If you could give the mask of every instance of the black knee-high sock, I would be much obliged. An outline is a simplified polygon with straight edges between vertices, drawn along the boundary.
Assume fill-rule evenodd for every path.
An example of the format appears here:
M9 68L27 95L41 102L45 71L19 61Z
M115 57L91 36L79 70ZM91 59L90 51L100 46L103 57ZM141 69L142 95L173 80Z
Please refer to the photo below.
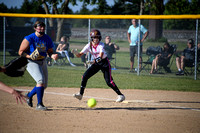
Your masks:
M111 83L107 85L110 87L119 95L122 95L121 91L119 89L115 83L113 82L111 85ZM114 85L112 84L114 83Z
M83 95L84 93L85 87L82 87L81 85L80 90L80 94Z
M112 88L118 95L122 95L121 91L119 90L117 86L113 88Z

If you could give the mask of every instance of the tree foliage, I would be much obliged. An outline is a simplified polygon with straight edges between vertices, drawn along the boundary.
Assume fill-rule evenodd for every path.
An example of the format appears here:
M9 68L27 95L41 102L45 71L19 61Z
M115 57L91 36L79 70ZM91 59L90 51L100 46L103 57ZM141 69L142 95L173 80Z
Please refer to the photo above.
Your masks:
M200 4L200 0L166 0L151 0L114 0L114 5L110 6L107 4L107 0L24 0L23 5L18 10L15 6L9 9L4 4L0 4L0 12L33 13L37 13L44 14L42 13L51 14L97 14L105 15L103 14L126 15L150 14L153 14L159 15L162 14L170 15L168 14L200 14L200 8L198 7ZM69 22L74 27L88 27L88 21L79 19L75 20L69 19L48 19L49 26L54 27L56 26L57 34L56 40L58 41L62 34L63 36L62 26ZM107 28L127 28L131 24L129 20L92 20L92 27ZM163 25L164 29L194 29L195 25L193 20L165 20ZM76 6L78 1L83 3L83 4L80 10L74 13L69 7L69 3ZM97 8L92 9L87 9L87 5L96 5ZM167 2L164 6L163 1ZM26 19L23 21L27 21Z
M198 6L200 5L200 1L198 0L191 0L193 1L185 0L169 0L167 4L166 2L164 14L167 15L176 14L174 15L189 14L200 14L200 10ZM195 20L190 19L188 20L165 20L163 26L164 29L172 29L177 30L175 29L182 30L194 30L195 28Z
M25 13L34 14L32 13L37 14L41 13L39 14L45 14L45 12L43 8L40 3L36 0L30 0L32 1L26 0L24 0L24 1L19 11L21 12L19 13Z

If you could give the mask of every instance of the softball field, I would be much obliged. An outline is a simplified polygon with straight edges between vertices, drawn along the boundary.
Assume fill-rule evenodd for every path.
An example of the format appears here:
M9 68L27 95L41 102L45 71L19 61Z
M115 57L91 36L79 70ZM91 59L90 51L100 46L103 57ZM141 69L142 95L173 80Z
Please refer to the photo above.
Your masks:
M53 133L200 133L200 93L194 92L161 91L141 90L121 90L127 98L123 103L116 103L115 100L117 96L112 89L90 89L86 88L84 98L80 101L72 97L72 94L78 92L79 88L52 88L50 87L45 90L44 99L44 105L48 107L48 111L39 111L35 110L37 100L35 95L33 100L34 106L33 108L28 107L26 103L22 104L17 104L15 100L11 95L1 91L0 94L0 133ZM87 107L87 101L91 97L97 99L97 104L95 108L91 108ZM32 87L17 87L15 88L26 92L32 89Z

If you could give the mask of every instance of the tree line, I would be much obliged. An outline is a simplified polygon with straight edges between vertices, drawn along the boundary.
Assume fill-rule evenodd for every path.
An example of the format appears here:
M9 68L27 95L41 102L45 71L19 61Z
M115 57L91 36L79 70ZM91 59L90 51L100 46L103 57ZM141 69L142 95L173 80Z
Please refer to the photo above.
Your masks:
M9 8L4 4L0 2L0 12L7 13L18 13L41 14L85 14L106 15L110 14L117 15L150 15L148 14L157 15L170 15L175 14L173 15L190 14L200 14L200 8L198 7L200 4L200 0L114 0L114 5L110 6L108 5L106 0L24 0L23 4L20 8L14 7ZM160 25L158 29L151 29L156 31L161 29L169 30L173 29L174 30L195 30L195 20L166 20L162 21L158 20L158 25ZM128 25L131 25L130 20L120 20L120 24L116 22L111 21L108 19L104 20L93 20L96 21L91 27L108 28L123 28L128 28ZM56 19L57 33L57 39L58 41L62 33L62 28L64 23L71 23L73 27L87 27L88 23L84 20L61 19ZM70 2L73 6L77 5L78 1L83 2L81 9L78 11L74 12L68 7ZM49 25L52 28L55 24L55 19L48 19ZM150 24L152 24L147 20L143 20L144 25L151 28ZM97 7L91 10L87 8L87 5L97 5ZM25 17L24 20L20 20L20 23L25 23L28 21ZM16 21L11 21L12 25L17 25ZM152 22L157 24L156 20Z

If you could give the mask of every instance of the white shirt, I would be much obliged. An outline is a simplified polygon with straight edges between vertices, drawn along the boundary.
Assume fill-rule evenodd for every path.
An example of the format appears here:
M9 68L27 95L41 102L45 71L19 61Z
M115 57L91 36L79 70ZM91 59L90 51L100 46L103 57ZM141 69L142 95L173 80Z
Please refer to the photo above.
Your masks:
M103 52L104 53L102 59L106 58L107 56L107 55L104 48L104 43L102 42L98 42L100 43L96 45L98 46L94 47L93 44L91 49L90 45L90 42L82 49L81 53L87 54L85 53L90 52L93 57L93 59L95 59L99 57L100 57L100 53Z

